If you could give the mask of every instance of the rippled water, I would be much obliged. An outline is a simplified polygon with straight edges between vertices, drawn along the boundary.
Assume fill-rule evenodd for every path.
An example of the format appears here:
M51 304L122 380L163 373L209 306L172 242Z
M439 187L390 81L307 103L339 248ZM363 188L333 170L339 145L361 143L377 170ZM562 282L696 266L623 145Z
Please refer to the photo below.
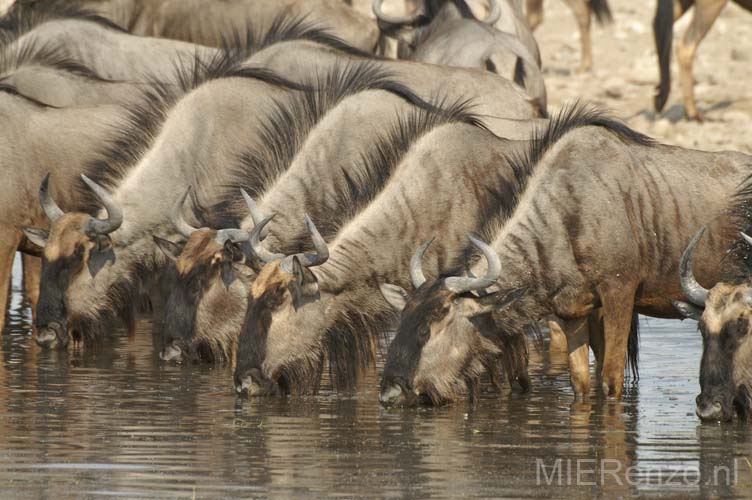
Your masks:
M339 396L327 391L316 397L285 399L243 400L234 396L229 367L163 365L156 357L150 325L144 321L133 339L119 333L95 351L43 352L32 342L28 315L15 282L10 324L3 335L0 365L0 489L2 498L63 498L262 497L473 498L617 498L640 494L646 497L752 497L751 435L743 425L701 425L693 414L701 342L694 323L642 319L641 380L629 387L621 404L594 399L590 404L573 403L564 361L543 356L533 370L533 394L485 395L475 408L465 404L435 409L382 409L377 402L375 375L357 393Z

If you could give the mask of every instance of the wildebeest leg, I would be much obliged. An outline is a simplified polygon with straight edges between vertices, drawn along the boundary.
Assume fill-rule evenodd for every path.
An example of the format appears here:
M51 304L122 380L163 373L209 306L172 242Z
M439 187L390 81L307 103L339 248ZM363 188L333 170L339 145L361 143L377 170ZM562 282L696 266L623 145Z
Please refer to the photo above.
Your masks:
M602 390L606 396L612 396L619 399L622 394L629 336L631 330L636 286L621 283L605 287L599 291L602 305L602 311L604 327L604 350L602 374Z
M596 375L599 379L602 375L605 344L602 311L601 309L597 309L588 316L588 324L590 348L593 352L596 362Z
M526 5L526 18L531 30L533 31L542 23L543 19L543 0L527 0Z
M567 339L561 325L555 319L548 322L550 340L549 347L549 352L558 354L567 352Z
M591 26L591 14L586 0L564 0L575 16L579 28L581 48L581 58L579 71L583 72L588 71L592 68L592 52L590 28Z
M563 328L566 335L569 360L570 375L570 379L573 390L577 399L589 397L590 381L589 358L589 334L587 326L587 318L563 321Z
M11 227L2 227L0 231L0 334L3 331L9 296L12 275L12 271L16 250L21 238L20 232Z
M680 69L680 80L685 108L686 118L702 121L702 117L697 109L694 93L693 62L698 46L704 38L726 4L729 0L698 0L695 4L695 9L690 25L681 41L677 45L677 57Z
M40 292L41 264L41 258L23 254L23 275L24 289L31 306L33 319L35 320L36 316L36 309Z

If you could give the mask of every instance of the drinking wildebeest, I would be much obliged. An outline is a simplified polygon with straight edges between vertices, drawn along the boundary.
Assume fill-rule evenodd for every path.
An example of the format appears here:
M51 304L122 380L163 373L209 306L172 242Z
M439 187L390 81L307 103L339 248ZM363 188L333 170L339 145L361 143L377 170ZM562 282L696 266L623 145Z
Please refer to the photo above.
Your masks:
M667 101L671 88L671 78L670 63L674 21L682 16L690 7L695 6L691 22L683 37L677 45L676 51L680 70L679 75L683 98L685 115L690 120L702 121L702 115L697 108L694 92L693 63L698 47L729 0L658 0L654 22L654 32L660 72L660 80L654 102L656 111L662 111ZM735 3L752 12L752 0L734 0Z
M700 380L701 392L696 399L696 415L703 420L731 420L735 412L741 419L749 419L752 408L752 378L750 354L750 313L752 309L752 291L747 264L750 256L748 248L740 249L740 245L752 245L752 238L742 233L743 241L730 253L737 262L730 262L724 257L724 263L732 268L726 271L729 276L709 289L702 286L693 275L692 262L694 250L705 230L701 230L691 241L683 254L680 268L682 288L689 303L676 301L675 306L684 316L698 321L703 341L703 351L700 368ZM749 196L750 192L748 183L739 191L745 195L735 200L737 205L744 205L748 216ZM747 226L748 221L741 225Z
M302 221L306 212L320 222L321 234L327 241L388 182L402 155L406 154L413 142L440 125L457 122L476 124L479 119L467 111L472 105L464 101L448 106L440 100L433 108L415 107L415 100L381 90L366 90L344 99L310 130L305 121L287 134L273 138L263 147L269 153L251 152L256 157L272 157L289 142L300 144L292 158L275 159L275 163L290 162L284 174L263 183L239 176L234 184L248 186L257 201L248 200L253 210L239 228L248 231L266 215L275 217L274 222L264 233L264 245L288 254L305 250L308 243L308 231ZM210 240L215 231L187 229L185 246L190 251L180 252L179 248L165 249L170 253L177 253L178 281L172 285L165 318L164 332L165 346L161 358L168 360L190 359L199 356L213 360L234 359L235 348L247 305L247 297L259 265L233 264L233 259L242 252L241 248L232 249ZM387 75L370 66L371 82L380 72L385 83ZM382 137L373 135L373 130L391 130L393 134ZM200 282L201 288L191 291L190 284ZM525 126L517 122L509 124L517 130ZM302 104L293 101L291 113ZM302 106L302 113L311 114L311 110ZM291 141L290 137L305 138Z
M564 0L575 16L580 33L581 55L579 71L588 71L592 69L591 17L594 16L598 23L603 24L612 22L612 15L607 0ZM533 31L543 22L543 0L527 0L527 19L530 27Z
M329 361L333 384L339 389L352 388L365 369L373 366L377 337L394 321L394 313L379 292L378 283L384 280L404 281L414 247L436 234L443 236L431 249L429 262L431 273L450 271L462 260L468 246L467 232L485 230L496 223L514 197L515 188L526 173L514 169L503 156L516 142L499 139L481 128L464 124L447 124L433 130L412 145L390 180L371 202L344 226L328 246L309 221L309 230L315 244L316 253L285 255L265 247L258 239L264 225L254 226L251 241L254 252L264 263L250 289L247 312L239 340L235 373L235 390L255 395L317 392L325 359Z
M501 14L501 8L497 0L490 0L491 10L488 18L481 21L477 20L466 0L445 0L424 2L419 12L405 18L396 18L382 13L380 0L375 0L373 9L385 34L400 32L399 58L440 65L481 69L491 71L517 83L537 102L540 109L546 111L545 86L537 57L537 45L533 48L529 47L516 35L498 30L494 26Z
M132 90L130 99L118 105L101 105L94 107L75 107L59 109L27 96L11 85L3 82L0 86L0 111L4 125L0 134L0 166L4 180L2 202L0 209L0 308L0 332L2 330L13 257L17 249L37 255L39 250L18 230L23 226L46 226L46 218L37 201L37 190L46 172L53 172L56 196L65 209L85 209L90 196L79 196L79 174L84 172L92 176L98 175L102 145L109 143L119 136L120 131L138 120L143 120L152 115L153 92L144 93ZM36 305L38 289L28 282L27 291L32 305ZM133 136L133 146L138 147L139 137ZM125 167L116 164L117 157L112 160L113 167ZM36 282L35 277L27 273L32 282Z
M168 94L154 106L166 117L162 125L139 121L129 130L122 148L110 150L114 160L123 160L134 167L125 172L104 162L101 175L114 190L112 194L95 184L90 184L107 211L107 220L95 219L82 212L63 213L49 196L45 197L44 205L52 225L44 251L44 267L40 299L37 316L38 344L48 347L66 346L68 342L68 324L75 338L97 338L107 326L107 320L119 317L132 322L133 307L157 277L164 260L151 237L151 233L174 234L168 215L178 196L190 185L196 185L198 195L210 202L245 144L254 144L263 140L261 123L270 119L278 103L302 87L265 70L245 68L230 61L231 53L209 61L199 61L192 67L181 70L175 80L185 85ZM149 151L133 151L127 139L131 134L149 138Z
M431 359L431 366L444 365L446 370L431 375L451 378L440 386L456 387L458 367L483 354L462 347L470 339L494 335L476 317L471 324L464 312L480 301L502 298L522 287L527 293L504 312L486 315L499 329L514 332L551 314L565 321L573 389L578 398L589 394L588 331L583 327L589 314L598 307L603 311L602 392L617 398L621 396L633 311L660 317L678 317L670 302L683 296L675 276L681 251L694 230L713 221L724 211L724 202L752 170L752 159L745 154L729 152L709 153L653 144L652 140L592 110L577 105L567 109L534 137L527 154L516 159L528 170L536 167L513 213L492 244L504 266L492 286L479 284L458 289L431 282L416 294L416 304L409 303L402 316L402 325L424 325L420 328L399 328L395 346L410 346L409 353L392 352L389 356L412 360L415 364L402 367L403 373L414 373L407 383L430 376L413 372L421 365L424 354ZM724 247L723 238L715 232L702 249L701 277L718 276L718 260L710 257ZM425 345L414 340L424 330L432 332ZM485 275L482 263L472 268L474 275ZM452 356L459 348L466 356ZM434 393L439 398L454 396Z
M304 17L330 27L332 32L352 46L371 53L375 50L378 39L378 29L371 20L337 0L267 0L263 1L245 0L233 1L219 0L18 0L9 15L20 11L65 8L86 9L92 11L134 34L149 37L167 38L209 46L220 47L226 39L235 33L246 31L248 23L268 22L277 16Z

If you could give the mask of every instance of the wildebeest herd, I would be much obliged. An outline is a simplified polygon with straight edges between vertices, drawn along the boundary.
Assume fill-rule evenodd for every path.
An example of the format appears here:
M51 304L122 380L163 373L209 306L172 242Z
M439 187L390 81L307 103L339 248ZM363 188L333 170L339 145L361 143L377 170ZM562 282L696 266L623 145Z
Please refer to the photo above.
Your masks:
M663 145L586 104L572 103L549 117L539 51L530 29L541 21L541 2L528 0L526 21L520 1L376 0L363 7L338 0L18 0L0 21L0 148L4 182L0 223L0 301L4 312L15 251L24 252L25 289L33 307L36 343L47 350L96 344L120 322L132 330L139 315L150 313L160 334L162 362L232 363L236 392L256 396L316 394L326 372L336 390L350 390L374 364L383 333L397 330L387 350L379 397L383 404L445 403L477 396L482 378L501 389L505 381L529 390L528 349L540 347L540 325L548 324L552 349L566 349L575 396L589 397L591 349L602 394L620 399L627 370L636 375L639 342L636 315L699 319L704 348L696 413L703 419L746 417L752 407L752 288L749 284L751 239L743 234L752 219L752 157L738 152L704 152ZM679 49L688 118L697 118L687 67L699 41L725 2L697 2L695 17L704 28ZM591 66L590 16L606 21L612 16L605 0L568 1L582 30L582 70ZM674 4L660 0L655 20L661 67L666 72ZM678 16L695 2L675 2ZM665 84L655 104L665 104Z

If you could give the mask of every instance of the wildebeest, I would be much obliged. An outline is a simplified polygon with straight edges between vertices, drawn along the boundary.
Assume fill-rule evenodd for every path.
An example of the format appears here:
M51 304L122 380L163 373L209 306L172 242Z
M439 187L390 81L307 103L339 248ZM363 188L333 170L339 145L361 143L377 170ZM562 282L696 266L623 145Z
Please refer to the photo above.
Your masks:
M517 159L527 170L536 167L515 209L492 244L504 268L492 286L485 284L480 291L470 286L458 294L442 284L426 283L403 313L401 325L389 356L412 361L398 375L412 374L406 382L433 377L447 378L433 385L432 395L439 399L452 399L453 394L439 394L435 388L462 386L457 379L459 368L484 353L465 348L469 339L494 335L477 317L472 324L463 313L476 302L501 297L524 288L525 295L502 312L483 318L502 331L514 332L551 314L563 319L567 337L572 383L576 396L589 394L588 331L583 327L589 314L598 307L602 310L605 336L602 354L602 392L617 397L621 396L633 311L660 317L678 317L670 301L683 297L675 274L684 244L698 227L710 224L723 213L723 203L752 169L750 156L732 152L708 153L655 144L648 138L597 112L573 105L535 136L526 155ZM708 256L718 254L725 242L715 227L702 252L700 277L718 276L718 263ZM414 373L424 356L428 356L432 365L445 367L430 374ZM414 340L426 330L432 333L424 344ZM484 275L483 264L472 268L474 275Z
M514 187L523 173L517 172L505 161L504 154L515 143L497 138L481 128L464 124L447 124L432 131L413 144L398 166L392 178L370 203L344 226L328 245L308 223L317 253L285 255L257 241L262 225L255 226L251 238L255 254L261 256L264 264L250 288L247 311L239 340L235 373L235 390L255 395L317 392L325 360L329 362L333 384L339 389L353 387L362 371L373 364L377 337L394 319L394 313L379 292L378 283L386 279L404 283L413 247L438 234L443 236L430 250L430 273L445 272L454 268L468 247L467 233L474 231L481 232L494 223L512 198Z
M433 96L442 95L451 101L472 98L476 104L473 110L490 130L501 135L508 130L508 119L529 119L545 116L545 109L539 109L537 104L517 86L507 79L484 72L479 72L461 68L444 67L410 61L394 61L379 59L377 65L393 74L399 82L409 87L425 100L430 100ZM310 74L341 64L342 60L361 60L369 56L339 47L325 37L316 38L275 43L256 52L248 59L248 63L268 68L295 81L303 82Z
M265 245L279 252L292 253L303 251L308 245L308 232L302 221L305 213L318 220L322 236L328 240L336 234L337 230L388 182L402 155L407 153L411 144L435 128L453 122L478 123L478 118L467 111L474 108L464 100L450 105L440 100L429 108L404 92L397 93L370 89L391 87L390 75L371 63L363 67L362 63L353 67L371 83L364 91L343 99L311 131L305 121L283 135L271 138L264 148L268 153L252 152L253 156L276 158L266 163L290 163L283 174L270 181L238 178L236 184L245 185L257 201L250 201L254 210L239 227L247 232L265 216L274 216L274 222L265 232ZM178 253L179 281L173 285L165 316L163 360L175 360L203 356L213 360L233 359L247 304L248 293L256 273L257 265L233 264L233 260L243 249L229 249L214 239L215 230L189 231L183 252L167 249L167 253ZM290 143L300 145L291 158L278 158L274 153ZM309 107L293 100L290 112L314 114ZM524 135L524 124L511 123L510 134ZM337 86L329 85L330 101L337 102ZM373 135L374 130L393 131L387 136ZM227 272L235 273L228 284ZM191 289L191 283L201 283L200 287ZM382 85L374 84L381 78Z
M37 200L36 192L46 172L54 172L55 193L65 209L85 208L90 197L79 189L79 173L95 175L100 149L136 116L149 115L150 101L136 92L124 105L102 105L95 107L75 107L59 109L25 95L9 84L0 82L0 113L4 125L0 134L0 167L3 179L2 207L0 207L0 261L3 265L0 269L0 327L5 317L5 308L12 263L16 249L36 253L35 246L25 239L19 229L23 225L46 226L46 220ZM32 304L36 305L36 291L32 286L28 291Z
M703 352L700 367L700 382L701 392L696 399L696 414L703 420L731 420L735 412L743 419L749 419L752 408L752 376L750 370L750 312L752 308L752 287L750 283L750 247L752 239L743 232L741 240L733 241L727 252L720 258L724 268L724 277L709 289L700 284L694 275L692 263L695 248L705 232L703 227L688 244L680 262L680 279L686 302L676 300L674 304L684 317L698 320L703 342ZM751 184L747 180L733 197L729 213L733 215L727 227L731 231L749 226Z
M591 29L591 18L593 15L598 23L607 23L612 21L612 15L607 0L564 0L575 16L580 33L581 54L580 71L589 71L592 67L592 45L590 27ZM543 22L543 0L527 0L527 17L528 23L533 31Z
M537 45L531 36L527 45L516 33L501 32L493 26L501 16L501 8L497 0L490 0L491 11L487 19L479 22L465 0L442 1L424 1L418 12L403 19L385 15L381 10L381 1L375 0L374 10L382 28L386 33L401 32L399 58L441 65L489 70L517 83L536 101L542 110L546 109L545 86L540 68Z
M265 70L245 68L230 61L232 54L228 54L184 69L175 81L184 82L183 86L153 104L156 114L166 118L162 124L152 120L138 121L123 133L119 148L109 148L100 176L108 187L114 188L112 195L102 188L97 192L111 216L114 209L119 215L106 226L107 231L99 231L100 223L85 213L76 212L61 214L61 210L46 211L54 215L44 253L44 268L57 271L43 272L40 300L37 313L38 343L44 346L64 346L69 341L66 326L70 325L75 338L96 338L106 326L107 319L120 316L131 320L134 307L164 261L151 237L152 232L173 234L167 215L178 197L189 185L197 185L197 194L209 202L243 145L261 141L259 123L275 109L275 100L281 100L302 87ZM147 137L151 149L135 151L130 147L130 136ZM125 172L116 165L123 162L134 166ZM44 204L54 206L51 197ZM96 260L98 264L91 268L87 265ZM107 164L113 159L116 168Z
M10 14L28 9L43 10L53 8L83 8L96 13L134 34L150 37L169 38L202 45L220 47L227 38L237 32L245 32L249 23L264 23L278 16L295 17L304 17L326 26L337 36L353 46L365 51L374 52L378 39L378 29L371 20L336 0L157 0L18 0Z
M654 32L660 72L660 81L654 101L655 110L662 111L667 101L671 88L671 78L670 63L674 21L682 16L690 7L695 6L691 23L676 49L680 71L679 75L684 104L684 109L687 119L702 121L702 115L697 108L694 92L693 63L699 45L704 38L723 9L727 4L729 0L658 0L654 22ZM752 0L733 0L740 6L752 12Z

